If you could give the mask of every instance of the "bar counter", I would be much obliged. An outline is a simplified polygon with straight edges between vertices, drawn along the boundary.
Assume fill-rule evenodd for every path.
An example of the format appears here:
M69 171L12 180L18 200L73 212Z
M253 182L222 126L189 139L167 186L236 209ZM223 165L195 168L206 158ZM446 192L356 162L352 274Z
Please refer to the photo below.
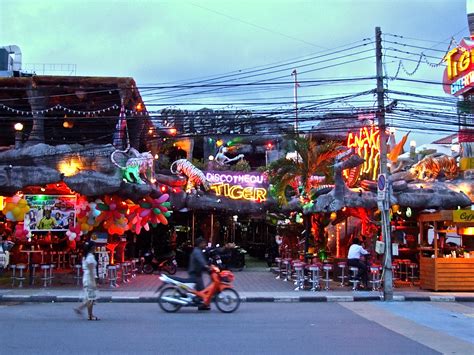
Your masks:
M420 260L420 288L437 291L474 291L474 258L432 258L422 257Z

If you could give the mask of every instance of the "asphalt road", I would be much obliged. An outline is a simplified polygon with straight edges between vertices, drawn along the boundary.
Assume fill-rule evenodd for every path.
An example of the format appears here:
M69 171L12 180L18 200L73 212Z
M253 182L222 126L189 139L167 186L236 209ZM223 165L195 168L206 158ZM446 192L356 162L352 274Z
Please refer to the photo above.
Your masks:
M186 309L174 314L165 314L154 304L98 304L95 310L101 321L88 321L77 317L72 310L73 304L67 303L57 304L26 304L0 305L0 354L286 354L433 354L438 352L414 340L408 338L358 314L344 305L335 303L280 303L242 304L239 310L232 314L222 314L215 308L209 312L199 312L193 309ZM376 306L367 305L375 312L379 312Z

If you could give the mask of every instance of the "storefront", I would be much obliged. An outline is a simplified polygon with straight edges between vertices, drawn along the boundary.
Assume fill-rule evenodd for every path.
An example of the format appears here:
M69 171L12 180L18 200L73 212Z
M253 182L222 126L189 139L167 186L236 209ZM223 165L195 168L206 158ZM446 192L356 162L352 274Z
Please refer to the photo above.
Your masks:
M474 291L474 211L470 210L444 210L434 213L426 214L422 214L418 217L420 232L420 288L437 291ZM433 226L433 241L431 246L423 246L428 244L428 233L425 233L428 226ZM458 241L448 242L449 238Z

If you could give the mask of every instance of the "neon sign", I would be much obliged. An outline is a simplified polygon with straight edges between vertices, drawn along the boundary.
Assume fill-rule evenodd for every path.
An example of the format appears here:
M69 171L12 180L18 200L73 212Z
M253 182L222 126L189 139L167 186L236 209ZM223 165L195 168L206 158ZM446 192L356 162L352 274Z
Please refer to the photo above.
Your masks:
M380 152L379 153L380 137L379 130L374 126L360 128L359 133L349 133L347 141L347 148L354 148L356 153L365 160L359 172L359 176L366 175L369 179L374 180L376 179L379 164ZM345 170L343 173L346 178L349 178L350 174L350 170Z
M211 189L215 192L217 196L224 196L235 200L242 199L253 201L261 202L266 201L267 194L267 190L263 188L253 187L243 187L240 185L232 185L225 183L219 183L211 185Z
M267 200L267 185L268 183L264 175L257 173L250 173L220 172L210 171L205 173L206 175L206 179L212 184L210 188L215 192L217 196L222 196L236 200L246 200L250 201L263 202Z
M474 87L474 42L463 39L458 47L453 49L447 53L443 60L446 62L446 67L443 78L444 90L446 93L458 96L466 92L469 88Z

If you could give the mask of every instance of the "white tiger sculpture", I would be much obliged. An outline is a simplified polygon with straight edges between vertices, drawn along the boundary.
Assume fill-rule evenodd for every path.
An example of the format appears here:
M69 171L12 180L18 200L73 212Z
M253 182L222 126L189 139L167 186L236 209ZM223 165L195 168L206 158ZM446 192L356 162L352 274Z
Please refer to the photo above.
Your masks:
M192 163L185 159L181 159L174 161L171 165L170 170L174 175L181 174L187 177L186 191L189 192L194 188L198 187L198 186L202 185L206 191L210 189L210 183L206 178L202 171L195 167Z
M123 150L115 150L111 155L111 159L112 163L121 169L123 173L125 179L129 182L134 182L140 184L147 184L143 179L150 181L152 180L154 173L154 160L151 152L147 152L141 153L134 148L127 147L127 149ZM133 155L126 162L125 166L121 166L114 158L115 153L129 154Z

